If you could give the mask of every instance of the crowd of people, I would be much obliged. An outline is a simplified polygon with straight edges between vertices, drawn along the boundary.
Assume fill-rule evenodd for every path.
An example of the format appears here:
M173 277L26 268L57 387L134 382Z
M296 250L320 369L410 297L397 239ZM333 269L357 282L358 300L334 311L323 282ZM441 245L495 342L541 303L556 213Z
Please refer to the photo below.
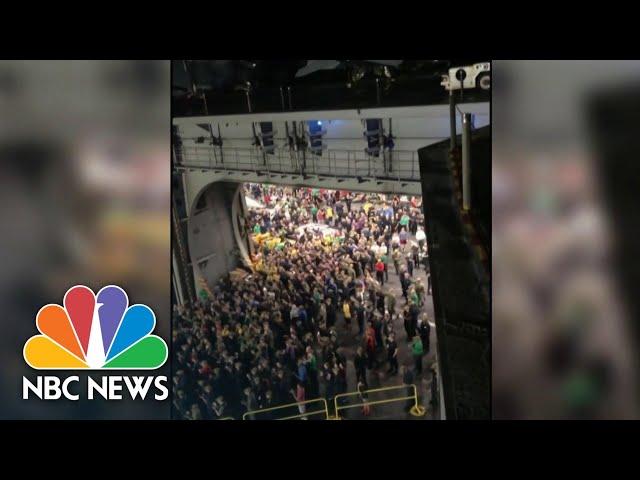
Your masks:
M410 383L423 372L423 357L429 350L430 325L423 308L426 298L431 292L427 246L420 198L392 197L328 190L247 184L245 194L264 205L259 208L249 208L246 227L253 243L252 271L243 277L226 276L211 289L211 297L189 306L174 306L173 338L174 366L174 410L177 418L192 419L242 418L245 413L286 404L296 404L289 413L305 419L314 406L302 404L305 400L321 397L331 400L336 394L368 388L370 372L385 369L388 375L402 374L401 382ZM394 319L403 324L414 364L400 367L398 360L398 332L394 332ZM355 335L358 344L354 358L346 358L339 340L339 329L342 335ZM394 293L386 286L390 275L399 275L404 305L398 305ZM413 274L419 267L427 271L427 286ZM249 416L261 419L273 418L274 412L269 411ZM347 371L353 367L357 383L349 385Z

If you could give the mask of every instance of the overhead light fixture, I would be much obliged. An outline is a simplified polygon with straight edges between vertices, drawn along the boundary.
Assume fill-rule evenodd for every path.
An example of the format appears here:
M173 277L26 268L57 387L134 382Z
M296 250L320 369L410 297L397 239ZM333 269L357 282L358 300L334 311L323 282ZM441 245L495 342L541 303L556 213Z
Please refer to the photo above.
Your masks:
M321 126L322 125L322 121L318 120L317 123L317 125Z

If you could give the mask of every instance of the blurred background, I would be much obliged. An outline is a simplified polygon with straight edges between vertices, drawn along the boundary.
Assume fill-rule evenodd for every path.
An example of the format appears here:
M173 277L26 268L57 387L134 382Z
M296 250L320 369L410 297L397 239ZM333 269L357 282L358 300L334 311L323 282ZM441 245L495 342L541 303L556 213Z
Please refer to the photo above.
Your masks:
M492 107L493 123L493 343L493 417L499 419L638 419L639 302L635 289L640 272L636 265L639 199L638 176L640 117L640 61L494 61Z
M3 226L0 238L0 307L2 311L0 345L0 419L65 418L168 418L169 402L144 401L86 402L22 400L22 374L33 380L38 373L25 365L21 349L27 339L37 333L35 324L36 312L46 303L62 303L64 293L74 284L84 284L96 291L106 284L117 284L127 291L131 303L145 303L153 309L157 318L156 333L169 339L170 283L170 226L169 222L170 132L170 61L0 61L0 217ZM150 375L168 375L169 368L167 364Z

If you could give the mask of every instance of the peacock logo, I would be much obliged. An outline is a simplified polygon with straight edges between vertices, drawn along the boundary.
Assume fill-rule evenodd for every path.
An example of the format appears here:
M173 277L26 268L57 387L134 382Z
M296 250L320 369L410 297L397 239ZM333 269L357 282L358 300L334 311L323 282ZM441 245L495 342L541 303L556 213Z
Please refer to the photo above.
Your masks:
M167 343L161 338L152 334L156 323L155 313L147 306L140 304L129 305L128 296L122 288L114 285L105 286L96 294L89 288L83 285L75 285L64 294L63 305L49 304L42 307L36 316L36 327L41 334L31 337L24 346L23 353L26 364L37 370L116 369L125 370L156 369L164 364L168 356Z

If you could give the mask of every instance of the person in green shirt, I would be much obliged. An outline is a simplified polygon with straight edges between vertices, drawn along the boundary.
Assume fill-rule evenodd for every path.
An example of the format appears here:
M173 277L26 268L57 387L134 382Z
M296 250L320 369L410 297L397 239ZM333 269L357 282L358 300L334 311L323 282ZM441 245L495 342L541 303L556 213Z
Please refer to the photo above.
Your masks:
M260 234L261 232L261 227L259 223L256 223L256 224L253 229L253 233L256 234Z
M400 257L401 255L399 249L398 250L397 248L393 250L392 257L396 273L396 275L400 276Z
M308 363L310 368L315 372L317 372L317 359L315 354L313 351L312 347L308 346L306 350Z
M199 296L202 302L206 302L209 298L209 296L205 289L201 289L199 293Z
M409 300L410 304L413 304L418 306L420 305L419 300L419 296L416 291L415 288L411 288L409 295Z
M314 204L311 209L311 213L312 217L314 223L317 223L317 217L318 209Z
M412 354L414 358L415 362L415 370L417 374L422 374L422 359L424 351L422 342L419 336L417 334L413 339L412 345L411 346Z
M415 287L415 291L418 297L418 305L422 306L424 298L424 294L425 290L424 286L421 280L419 278L416 282Z
M388 257L386 254L382 254L380 258L385 267L384 271L385 281L389 282L388 273Z

